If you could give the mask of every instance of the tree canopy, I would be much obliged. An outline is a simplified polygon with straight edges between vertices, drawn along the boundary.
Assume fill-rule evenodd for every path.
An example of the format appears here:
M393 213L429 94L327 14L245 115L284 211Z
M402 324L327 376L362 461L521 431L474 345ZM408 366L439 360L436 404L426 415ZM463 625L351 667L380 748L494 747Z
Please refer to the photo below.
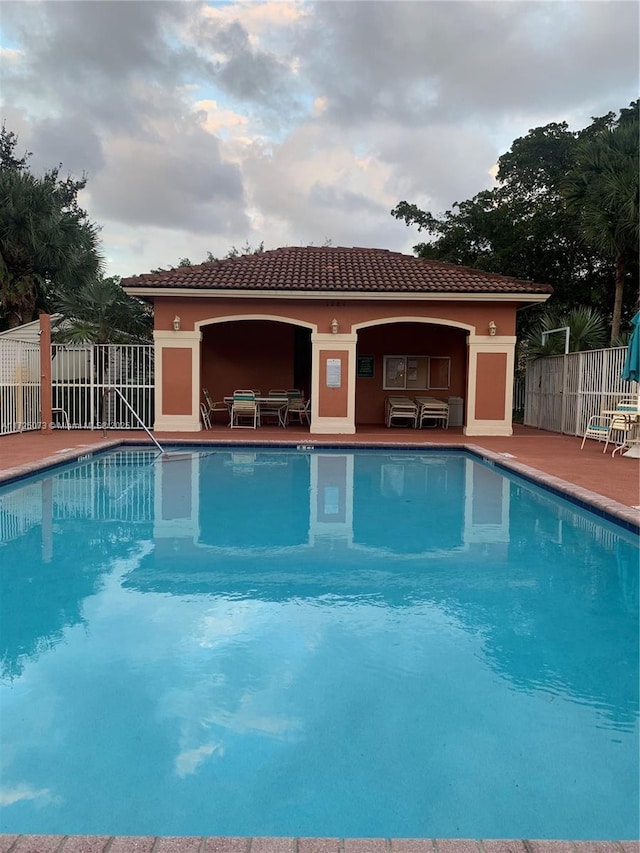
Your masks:
M637 268L640 239L640 213L639 209L640 179L638 109L634 115L623 115L617 124L579 142L574 162L563 184L563 194L567 204L567 211L577 219L579 233L586 244L602 254L615 264L615 285L611 335L614 340L619 334L623 308L625 283L629 269Z
M62 317L56 324L54 330L54 339L59 342L73 345L91 343L99 344L108 343L130 344L151 339L153 322L150 308L143 303L128 296L120 286L118 277L108 277L92 280L78 288L70 289L60 296L57 307Z
M557 312L582 305L591 306L610 319L612 340L617 338L621 322L627 323L634 313L638 287L638 100L622 111L594 118L589 126L578 132L570 131L566 121L532 129L526 136L516 139L508 152L499 157L495 188L482 191L469 200L454 203L444 214L437 216L403 200L390 213L430 235L432 239L413 248L419 256L458 263L488 271L551 284L555 291L550 303ZM521 318L525 326L536 322L535 310Z
M22 157L16 157L17 137L3 126L0 133L0 322L6 326L13 327L34 319L38 309L51 308L60 293L92 282L101 274L103 262L99 249L99 229L78 204L78 194L86 185L86 179L60 178L60 166L53 168L39 178L28 170L29 151Z
M17 326L35 318L39 310L57 311L63 314L65 321L56 328L56 339L68 343L124 343L150 338L152 325L150 312L146 306L123 291L117 277L104 278L98 226L89 220L88 214L79 204L78 195L88 182L85 174L79 179L60 177L61 166L54 167L40 177L33 175L28 166L31 151L20 157L16 153L18 138L3 125L0 131L0 328Z

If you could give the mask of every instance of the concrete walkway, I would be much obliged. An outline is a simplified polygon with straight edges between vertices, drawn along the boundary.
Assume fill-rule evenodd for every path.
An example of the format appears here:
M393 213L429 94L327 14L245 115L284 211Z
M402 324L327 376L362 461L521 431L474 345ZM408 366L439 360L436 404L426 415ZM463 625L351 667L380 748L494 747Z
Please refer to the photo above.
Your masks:
M479 841L459 839L349 839L313 838L277 838L167 837L45 836L6 836L0 836L0 853L639 853L639 841L605 842L536 840L485 840Z

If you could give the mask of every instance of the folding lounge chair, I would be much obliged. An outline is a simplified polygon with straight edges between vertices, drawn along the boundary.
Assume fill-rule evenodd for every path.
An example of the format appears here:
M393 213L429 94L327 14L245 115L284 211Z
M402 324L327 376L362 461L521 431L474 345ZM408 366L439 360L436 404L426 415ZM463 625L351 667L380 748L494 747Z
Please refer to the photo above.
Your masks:
M252 390L235 390L233 396L230 412L230 428L256 428L259 424L259 411L258 404L255 399L256 395Z
M205 429L211 429L211 422L208 411L207 407L204 403L200 403L200 407L202 422Z
M449 415L449 408L448 404L435 398L418 396L414 399L419 409L418 418L418 427L421 428L426 422L427 426L436 427L440 421L443 429L448 429Z
M387 396L385 403L385 423L388 428L392 426L395 421L400 421L403 425L410 424L415 428L417 424L418 414L418 407L412 399L406 396L397 395Z
M308 425L310 423L309 414L310 400L305 401L302 392L297 389L290 389L286 392L289 400L288 409L288 417L294 416L299 419L300 424L303 424L305 419Z
M211 428L211 423L214 419L214 414L219 412L224 414L228 417L229 413L229 409L227 405L224 401L213 401L207 389L203 387L202 392L205 402L209 424L208 428Z

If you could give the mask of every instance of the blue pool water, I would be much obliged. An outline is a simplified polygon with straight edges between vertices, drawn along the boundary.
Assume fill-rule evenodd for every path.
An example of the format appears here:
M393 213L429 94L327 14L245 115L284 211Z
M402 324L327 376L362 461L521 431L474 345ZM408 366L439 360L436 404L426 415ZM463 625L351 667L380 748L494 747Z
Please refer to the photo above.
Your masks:
M0 592L2 653L0 691L0 831L10 833L213 835L423 836L505 838L638 838L638 540L633 534L465 454L203 449L162 456L144 449L103 454L0 489Z

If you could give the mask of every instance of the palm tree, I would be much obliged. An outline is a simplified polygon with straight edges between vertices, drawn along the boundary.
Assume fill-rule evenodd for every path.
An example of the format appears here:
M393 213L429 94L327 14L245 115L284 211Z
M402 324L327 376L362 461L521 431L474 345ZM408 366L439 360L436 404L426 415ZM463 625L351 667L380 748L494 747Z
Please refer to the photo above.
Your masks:
M22 169L0 167L0 294L6 325L13 327L32 320L39 305L44 305L51 290L62 290L83 285L100 274L102 262L98 249L98 228L87 220L84 212L78 209L69 198L69 182L59 183L57 170L48 173L41 179Z
M79 288L62 293L58 298L56 307L61 316L53 327L53 339L57 342L72 345L95 344L135 344L150 341L152 331L152 313L144 303L127 295L120 286L118 276L91 280ZM112 423L116 412L116 399L105 390L117 383L116 377L126 373L135 372L140 366L139 357L146 362L151 356L144 351L140 357L128 350L114 350L110 347L101 347L96 351L95 368L98 385L103 389L101 403L105 423Z
M556 312L550 310L542 314L538 322L525 336L524 347L524 356L528 360L563 354L565 339L562 333L558 332L548 336L543 343L542 333L549 330L569 328L569 352L575 352L603 348L607 342L606 323L603 317L594 309L588 306L575 308L567 312Z
M615 263L615 292L611 326L611 342L619 336L625 279L628 269L637 257L640 234L639 200L640 192L638 102L634 107L615 128L604 130L594 137L586 138L579 146L575 166L568 175L564 188L568 208L580 216L580 225L584 240L609 256Z
M147 342L151 339L152 325L152 316L148 306L126 294L120 286L118 277L95 278L78 288L64 292L56 299L56 309L63 317L55 324L54 337L57 342L76 345L89 343L98 344L127 344Z

